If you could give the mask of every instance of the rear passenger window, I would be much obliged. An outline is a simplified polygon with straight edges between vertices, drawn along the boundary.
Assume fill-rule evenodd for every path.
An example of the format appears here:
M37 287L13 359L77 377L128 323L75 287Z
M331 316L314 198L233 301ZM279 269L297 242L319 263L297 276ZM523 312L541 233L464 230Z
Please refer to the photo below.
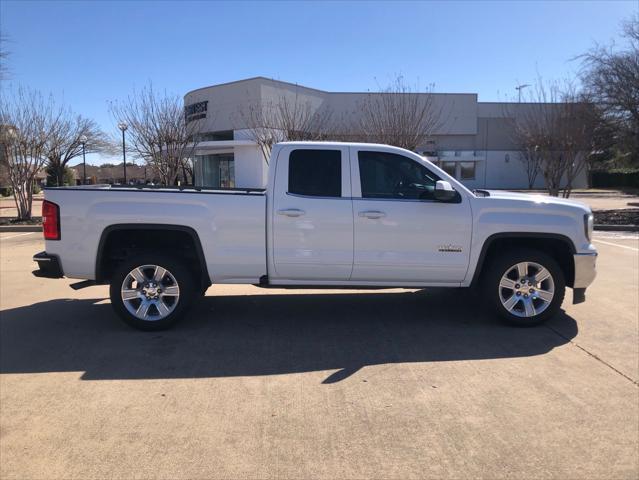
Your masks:
M289 160L288 193L310 196L341 197L341 152L337 150L322 150L300 149L291 152Z

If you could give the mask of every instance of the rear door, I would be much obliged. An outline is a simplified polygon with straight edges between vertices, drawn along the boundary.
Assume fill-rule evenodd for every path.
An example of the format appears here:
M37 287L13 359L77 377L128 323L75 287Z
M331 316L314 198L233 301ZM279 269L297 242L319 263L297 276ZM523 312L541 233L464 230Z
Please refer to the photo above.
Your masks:
M400 282L422 282L444 284L461 282L464 278L468 267L472 226L472 218L469 200L461 194L454 203L444 203L434 200L433 194L435 183L440 177L424 163L408 156L371 147L351 147L351 158L353 185L354 237L354 265L351 281Z
M273 193L272 235L273 259L276 278L290 280L328 280L341 281L350 279L353 262L353 215L351 193L349 147L333 146L322 147L310 146L287 146L280 151L277 160Z

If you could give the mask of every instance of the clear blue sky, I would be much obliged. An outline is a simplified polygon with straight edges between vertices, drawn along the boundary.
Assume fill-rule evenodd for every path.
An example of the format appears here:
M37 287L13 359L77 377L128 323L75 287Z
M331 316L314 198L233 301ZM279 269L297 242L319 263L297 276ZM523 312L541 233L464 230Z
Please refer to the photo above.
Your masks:
M573 76L579 64L570 60L597 42L619 41L620 22L638 10L638 1L548 2L241 2L106 1L40 2L1 0L1 32L8 37L10 80L3 82L3 88L12 83L25 84L62 98L80 114L96 119L109 132L116 131L107 108L108 101L119 99L151 80L155 87L181 95L194 88L260 75L326 90L365 91L387 83L395 74L402 74L411 84L434 85L437 92L478 92L480 101L513 99L516 83L532 83L538 74L547 79Z

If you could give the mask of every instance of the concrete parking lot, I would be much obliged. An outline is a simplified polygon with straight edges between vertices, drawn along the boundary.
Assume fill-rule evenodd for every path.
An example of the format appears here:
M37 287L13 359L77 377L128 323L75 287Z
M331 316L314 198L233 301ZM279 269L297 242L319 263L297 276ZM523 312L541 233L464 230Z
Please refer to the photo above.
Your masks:
M185 321L172 331L147 334L129 329L112 314L104 285L73 292L69 281L33 278L31 255L44 248L39 234L1 233L0 238L0 478L5 479L48 478L516 478L639 478L639 237L632 234L596 233L600 273L584 304L573 306L566 297L565 312L547 325L530 329L509 328L477 308L476 298L462 291L325 291L288 291L229 286L213 286Z

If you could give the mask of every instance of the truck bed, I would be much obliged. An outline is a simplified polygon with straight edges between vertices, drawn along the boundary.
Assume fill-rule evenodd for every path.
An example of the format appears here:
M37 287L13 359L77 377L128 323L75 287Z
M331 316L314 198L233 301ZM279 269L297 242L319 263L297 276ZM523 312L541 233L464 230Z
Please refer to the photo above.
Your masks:
M56 241L46 241L46 251L61 258L63 271L66 276L74 278L96 279L96 258L105 233L116 228L125 228L143 224L150 227L168 225L188 229L196 235L201 244L211 281L217 283L256 283L262 275L266 274L266 252L265 237L266 197L264 189L214 189L187 187L124 186L96 185L89 186L45 188L45 199L60 206L61 239Z

